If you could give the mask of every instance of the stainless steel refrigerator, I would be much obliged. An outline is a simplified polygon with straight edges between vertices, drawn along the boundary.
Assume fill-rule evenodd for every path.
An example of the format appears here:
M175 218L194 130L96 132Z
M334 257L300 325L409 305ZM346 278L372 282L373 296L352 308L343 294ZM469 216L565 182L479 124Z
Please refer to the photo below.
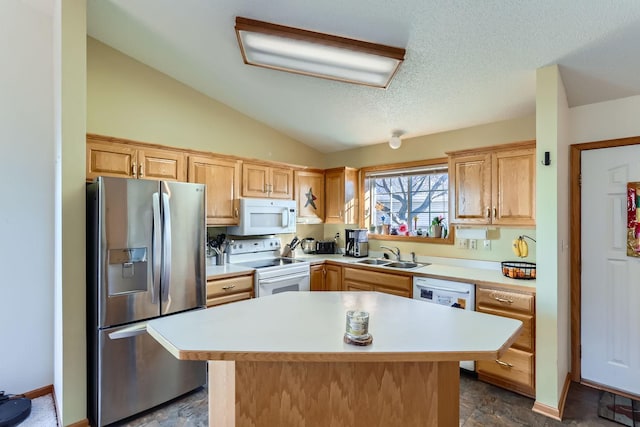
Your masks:
M206 362L178 361L146 332L146 323L150 319L186 311L205 308L206 276L205 255L205 190L202 184L102 177L87 186L87 302L88 412L92 425L101 427L138 413L179 396L206 383Z

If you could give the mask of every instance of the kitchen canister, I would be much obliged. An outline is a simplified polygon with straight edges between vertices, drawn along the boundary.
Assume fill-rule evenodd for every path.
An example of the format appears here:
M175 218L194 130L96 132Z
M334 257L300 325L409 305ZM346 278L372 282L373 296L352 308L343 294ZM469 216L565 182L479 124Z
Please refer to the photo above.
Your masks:
M358 310L349 310L346 314L346 331L344 335L344 342L349 344L362 345L368 345L372 343L372 337L368 330L369 324L369 312Z

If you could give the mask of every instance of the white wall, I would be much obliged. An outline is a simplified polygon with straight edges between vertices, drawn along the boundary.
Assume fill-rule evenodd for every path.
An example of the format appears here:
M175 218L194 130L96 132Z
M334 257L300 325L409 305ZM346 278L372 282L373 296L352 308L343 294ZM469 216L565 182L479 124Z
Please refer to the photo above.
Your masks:
M606 102L571 108L570 113L570 132L574 143L590 142L636 136L640 136L640 95Z
M53 383L53 316L54 264L53 260L54 240L54 144L52 16L46 2L40 2L38 9L31 1L0 1L0 122L0 193L1 197L0 214L0 315L3 323L0 332L2 351L0 355L0 389L13 393L22 393Z

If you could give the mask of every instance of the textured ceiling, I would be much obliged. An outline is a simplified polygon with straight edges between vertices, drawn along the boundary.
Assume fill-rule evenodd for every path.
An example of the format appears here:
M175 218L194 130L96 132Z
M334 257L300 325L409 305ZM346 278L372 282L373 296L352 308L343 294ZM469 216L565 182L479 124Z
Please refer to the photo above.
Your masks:
M536 68L559 63L570 107L640 94L640 0L483 0L456 0L447 2L432 0L131 0L88 0L88 35L265 124L323 152L331 152L386 141L396 129L412 137L534 114ZM235 36L234 19L239 16L405 48L406 58L388 89L377 89L248 66L243 63Z

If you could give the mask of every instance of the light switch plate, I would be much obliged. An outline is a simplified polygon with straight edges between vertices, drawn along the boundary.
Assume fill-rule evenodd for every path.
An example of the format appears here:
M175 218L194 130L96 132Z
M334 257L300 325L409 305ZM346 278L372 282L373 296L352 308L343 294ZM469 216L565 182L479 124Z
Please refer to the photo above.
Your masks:
M474 250L478 249L477 248L477 240L475 239L469 239L469 249Z
M460 249L468 249L468 239L457 239L458 242L457 247Z

